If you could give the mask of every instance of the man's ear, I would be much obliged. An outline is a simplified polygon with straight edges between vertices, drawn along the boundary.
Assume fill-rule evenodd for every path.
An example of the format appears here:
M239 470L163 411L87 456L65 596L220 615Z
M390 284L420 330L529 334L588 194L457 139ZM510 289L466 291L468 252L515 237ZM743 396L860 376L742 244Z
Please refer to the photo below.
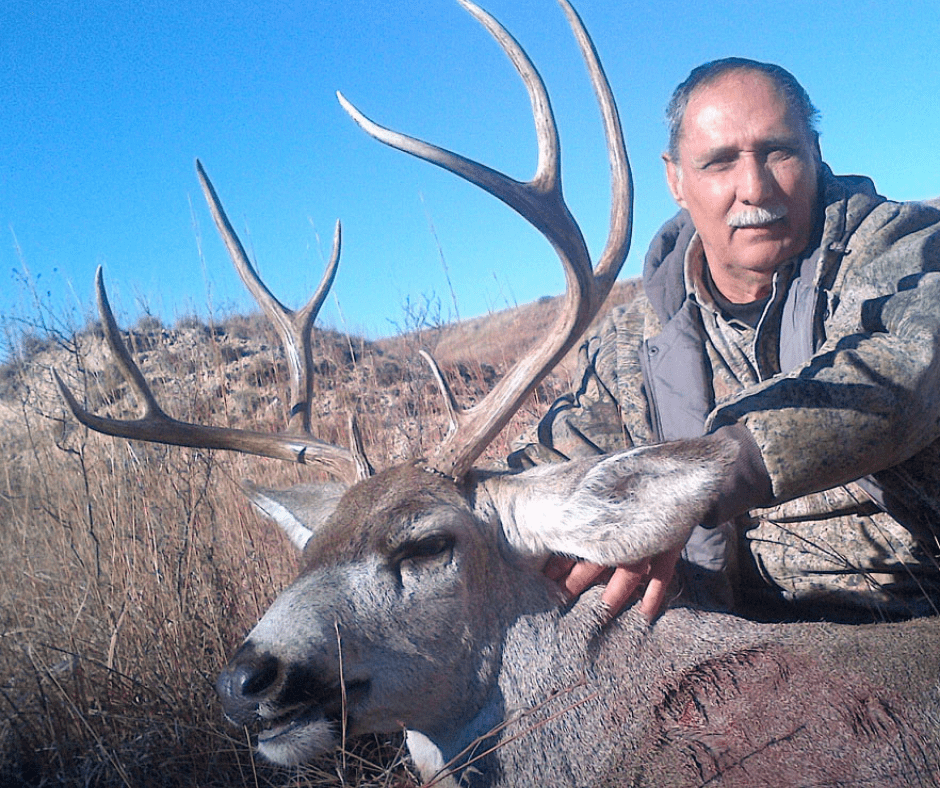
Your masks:
M666 178L669 189L676 203L682 208L687 208L683 195L681 175L677 164L668 153L664 153L662 156L666 169Z
M815 158L817 169L817 175L819 169L821 169L823 160L821 153L820 141L818 132L814 131L812 133L813 140L812 141L813 151Z

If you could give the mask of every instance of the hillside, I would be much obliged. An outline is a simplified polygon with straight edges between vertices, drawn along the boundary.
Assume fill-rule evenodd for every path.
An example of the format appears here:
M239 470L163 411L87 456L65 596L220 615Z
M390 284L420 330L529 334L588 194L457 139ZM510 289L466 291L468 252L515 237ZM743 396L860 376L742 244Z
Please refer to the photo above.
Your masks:
M516 356L550 329L561 308L563 296L543 297L534 302L445 326L436 339L435 356L441 363L459 363L471 355L481 362L497 366ZM638 278L616 282L605 306L624 303L633 298L640 284ZM575 353L570 353L561 366L562 371L570 372ZM595 326L603 317L604 311L601 316L595 319Z

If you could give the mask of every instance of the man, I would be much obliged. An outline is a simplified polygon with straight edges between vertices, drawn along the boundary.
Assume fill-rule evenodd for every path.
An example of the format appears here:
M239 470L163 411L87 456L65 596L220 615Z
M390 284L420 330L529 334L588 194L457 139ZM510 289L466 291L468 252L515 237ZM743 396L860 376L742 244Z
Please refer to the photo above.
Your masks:
M703 604L765 616L792 615L859 619L929 614L940 606L940 211L923 204L886 202L866 177L836 177L821 159L814 107L796 79L778 66L734 58L702 65L676 90L667 111L671 138L664 158L669 189L682 210L659 231L646 257L643 295L611 312L600 332L582 347L579 389L556 403L538 426L536 439L512 455L510 463L520 468L550 456L564 458L704 435L737 445L737 457L707 523L675 523L692 534L680 564L682 584ZM548 571L573 594L606 579L604 599L616 612L645 584L640 608L652 618L662 606L680 551L674 551L616 571L581 562L555 560Z

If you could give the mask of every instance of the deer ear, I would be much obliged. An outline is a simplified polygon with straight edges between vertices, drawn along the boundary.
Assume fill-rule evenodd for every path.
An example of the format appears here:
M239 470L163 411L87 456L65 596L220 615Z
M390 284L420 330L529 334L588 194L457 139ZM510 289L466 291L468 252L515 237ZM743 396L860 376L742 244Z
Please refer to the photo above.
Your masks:
M559 552L570 553L604 565L632 564L684 544L694 527L702 523L716 504L723 477L729 464L725 457L708 450L703 441L679 441L674 443L642 447L607 457L585 474L574 493L566 502L560 513L561 528L552 547Z
M732 443L702 439L638 448L607 456L592 457L556 465L539 466L510 478L512 497L503 496L511 505L504 504L500 512L508 543L517 550L530 555L562 554L609 566L634 563L682 544L696 525L701 524L715 505L722 481L733 461Z
M260 513L272 520L282 529L296 548L302 551L314 532L323 525L333 512L346 489L344 485L336 483L302 484L283 490L278 490L262 487L246 480L242 485L243 490Z

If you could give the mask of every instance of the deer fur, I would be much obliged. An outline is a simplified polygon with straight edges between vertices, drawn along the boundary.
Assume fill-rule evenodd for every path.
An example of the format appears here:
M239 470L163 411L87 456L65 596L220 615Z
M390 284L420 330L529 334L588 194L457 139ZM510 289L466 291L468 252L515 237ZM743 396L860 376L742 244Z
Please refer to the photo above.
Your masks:
M424 781L460 786L651 786L940 785L940 622L930 619L889 625L761 624L718 613L673 606L651 625L633 609L609 622L597 591L569 604L540 570L547 553L543 524L569 541L586 528L580 554L607 532L624 547L656 540L657 521L671 519L670 507L705 507L722 458L706 458L687 474L688 456L658 472L645 461L669 452L657 447L510 474L473 474L462 486L414 465L397 466L350 488L325 518L322 507L335 499L335 485L325 495L252 489L254 503L280 521L284 513L309 526L299 578L276 599L219 678L218 688L228 715L237 722L262 721L259 752L277 763L296 764L336 745L345 734L406 730L408 746ZM628 527L608 528L609 519L643 515Z

